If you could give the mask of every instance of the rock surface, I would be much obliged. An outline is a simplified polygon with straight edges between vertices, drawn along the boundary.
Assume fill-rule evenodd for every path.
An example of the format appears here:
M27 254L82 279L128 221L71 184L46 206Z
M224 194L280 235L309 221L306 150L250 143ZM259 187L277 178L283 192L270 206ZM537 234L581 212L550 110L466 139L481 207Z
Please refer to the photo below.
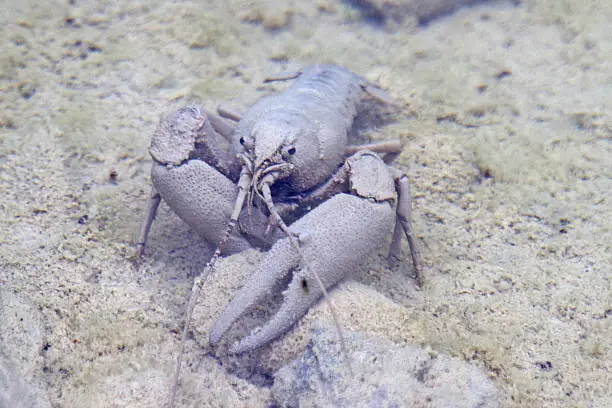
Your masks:
M363 8L365 14L381 19L386 22L400 22L406 18L413 17L417 18L419 22L424 23L442 15L450 13L459 8L467 5L485 2L487 0L353 0L349 3L354 3Z
M42 360L40 353L42 346L42 331L40 317L35 309L30 303L8 291L0 289L0 408L18 407L29 408L50 408L51 404L41 386Z
M313 329L311 341L302 355L292 363L282 368L276 373L272 394L281 407L425 407L438 408L449 407L462 408L499 406L497 392L493 384L484 372L463 361L407 344L402 346L387 341L357 333L347 333L346 338L348 355L351 362L352 374L347 369L333 327L322 325Z

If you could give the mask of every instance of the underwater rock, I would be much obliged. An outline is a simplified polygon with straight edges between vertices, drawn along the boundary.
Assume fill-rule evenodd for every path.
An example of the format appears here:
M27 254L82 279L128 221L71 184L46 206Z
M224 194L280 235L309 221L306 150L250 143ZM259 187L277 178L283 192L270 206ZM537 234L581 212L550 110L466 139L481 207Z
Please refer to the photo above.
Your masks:
M320 326L313 329L311 343L299 358L277 371L272 389L273 396L281 407L313 406L354 407L454 407L458 408L499 406L497 390L487 375L476 367L458 359L410 345L400 345L358 333L346 333L346 344L352 367L352 375L348 370L337 342L337 334L331 326Z
M366 16L375 18L388 23L392 22L397 23L402 21L408 17L416 17L421 25L438 17L452 12L463 6L473 4L485 2L487 0L350 0L349 2L362 9Z
M42 331L40 319L36 310L30 303L6 290L0 290L0 408L8 407L41 408L51 407L49 400L39 385L40 382L37 375L40 371L42 338Z
M44 394L38 388L27 383L20 374L20 371L4 352L0 348L0 408L18 407L29 408L50 408L51 404Z

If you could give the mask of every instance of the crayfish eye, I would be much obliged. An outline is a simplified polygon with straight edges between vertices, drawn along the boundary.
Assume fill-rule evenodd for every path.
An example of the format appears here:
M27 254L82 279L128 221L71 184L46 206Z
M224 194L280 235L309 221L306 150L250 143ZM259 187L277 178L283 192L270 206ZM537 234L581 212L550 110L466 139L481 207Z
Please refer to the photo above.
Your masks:
M239 143L242 145L244 145L245 142L244 137L242 137L239 139Z
M289 155L294 155L296 152L296 148L294 147L290 147L292 148L289 148L287 152L288 152Z

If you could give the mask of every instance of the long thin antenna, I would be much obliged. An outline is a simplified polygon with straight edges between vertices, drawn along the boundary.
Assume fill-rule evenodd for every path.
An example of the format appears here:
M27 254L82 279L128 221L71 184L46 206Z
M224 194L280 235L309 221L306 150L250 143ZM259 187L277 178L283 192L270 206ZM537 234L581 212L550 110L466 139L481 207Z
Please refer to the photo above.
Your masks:
M202 289L206 281L214 272L216 264L221 255L221 248L227 243L236 224L246 197L246 193L251 181L251 175L247 167L243 165L238 185L238 195L229 222L225 231L223 237L217 246L211 259L207 264L202 272L194 281L190 297L185 315L185 319L181 337L181 343L177 360L177 365L174 376L169 402L169 407L173 408L175 404L185 347L186 339L194 309Z

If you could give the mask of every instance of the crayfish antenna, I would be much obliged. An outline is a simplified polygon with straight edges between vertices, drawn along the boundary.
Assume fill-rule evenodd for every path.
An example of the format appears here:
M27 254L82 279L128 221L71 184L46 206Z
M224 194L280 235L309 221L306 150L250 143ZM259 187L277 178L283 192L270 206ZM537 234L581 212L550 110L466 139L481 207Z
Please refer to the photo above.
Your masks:
M243 166L238 185L238 195L229 222L222 238L218 244L213 255L201 273L194 281L185 316L183 329L181 335L181 342L178 356L177 357L177 366L174 374L173 383L169 400L169 408L174 408L180 378L180 374L185 348L186 339L194 309L202 289L206 281L214 272L216 264L221 255L221 249L229 239L232 232L236 225L247 194L252 178L250 172L246 166Z
M322 292L325 300L329 308L337 332L339 337L341 350L350 375L353 376L353 372L348 352L347 351L345 339L334 307L329 296L328 292L317 271L311 267L303 251L298 242L299 238L292 232L288 228L284 221L278 213L274 205L271 194L270 186L265 177L262 183L261 193L263 194L264 201L272 217L276 223L286 235L291 245L296 251L306 270L310 272L314 277Z

